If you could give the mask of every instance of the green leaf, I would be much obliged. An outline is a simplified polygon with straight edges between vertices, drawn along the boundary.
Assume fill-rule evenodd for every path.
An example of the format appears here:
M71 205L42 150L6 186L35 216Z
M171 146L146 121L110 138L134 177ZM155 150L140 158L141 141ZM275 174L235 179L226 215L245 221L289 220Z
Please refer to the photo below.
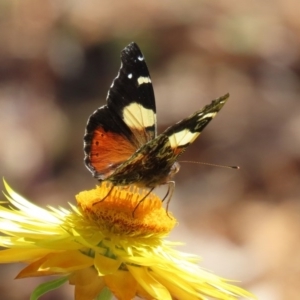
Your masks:
M107 288L105 287L97 297L95 300L111 300L113 295L112 295L111 291Z
M58 288L66 282L69 278L70 277L60 277L60 278L50 281L41 284L37 287L36 288L31 295L30 300L36 300L40 297L46 293L50 291Z

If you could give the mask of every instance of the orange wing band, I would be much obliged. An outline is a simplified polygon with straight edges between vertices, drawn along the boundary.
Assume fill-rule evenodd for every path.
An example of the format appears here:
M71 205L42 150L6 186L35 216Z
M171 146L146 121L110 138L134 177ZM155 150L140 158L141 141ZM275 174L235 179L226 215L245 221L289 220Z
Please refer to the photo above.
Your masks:
M106 132L103 128L98 128L94 133L92 141L91 140L90 162L97 172L101 173L108 169L113 165L117 166L126 160L136 151L136 147L129 141L122 136L115 133L110 132Z

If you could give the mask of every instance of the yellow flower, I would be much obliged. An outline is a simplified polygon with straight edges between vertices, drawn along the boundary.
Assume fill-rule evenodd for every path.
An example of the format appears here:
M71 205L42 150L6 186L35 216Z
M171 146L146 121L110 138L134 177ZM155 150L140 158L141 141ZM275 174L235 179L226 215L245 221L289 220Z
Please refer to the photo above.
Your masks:
M138 207L133 214L134 210L139 202L145 195L146 191L135 188L116 188L101 202L110 189L110 184L104 185L93 190L79 193L76 197L77 201L77 207L71 204L69 209L49 207L44 209L31 203L16 193L4 182L6 189L8 202L0 204L0 230L4 235L0 236L0 245L8 249L0 251L0 263L26 262L27 266L18 274L16 278L52 275L60 275L61 281L50 285L52 289L67 280L70 284L75 286L75 300L90 300L94 299L107 288L120 300L130 300L136 296L146 299L157 299L162 300L175 299L180 300L193 299L236 299L243 297L254 299L253 295L242 289L230 284L226 280L201 269L197 264L197 257L174 250L175 243L168 242L164 238L173 228L176 224L176 219L162 207L162 202L154 193L150 194ZM36 299L50 287L37 288L32 299Z

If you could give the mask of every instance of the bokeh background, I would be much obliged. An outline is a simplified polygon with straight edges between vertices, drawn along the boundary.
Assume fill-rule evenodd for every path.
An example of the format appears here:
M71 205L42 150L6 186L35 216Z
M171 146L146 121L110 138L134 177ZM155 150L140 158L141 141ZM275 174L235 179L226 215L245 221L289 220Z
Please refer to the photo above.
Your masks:
M240 171L201 165L182 163L180 172L176 177L176 191L171 203L171 211L177 216L179 223L169 239L185 242L181 249L202 256L202 266L222 276L240 281L240 285L256 294L260 300L299 300L300 262L300 62L300 0L248 1L180 0L176 1L98 0L81 1L27 0L0 0L0 172L13 188L39 205L67 205L79 191L92 188L97 184L83 164L83 136L88 116L98 107L104 104L108 89L120 66L120 51L131 41L137 42L143 51L151 74L156 96L159 132L207 104L214 98L230 92L230 100L197 141L187 151L181 159L228 165L240 165ZM14 264L0 266L0 295L3 300L28 299L33 288L45 279L13 280L23 265ZM67 285L41 299L73 299L73 288Z

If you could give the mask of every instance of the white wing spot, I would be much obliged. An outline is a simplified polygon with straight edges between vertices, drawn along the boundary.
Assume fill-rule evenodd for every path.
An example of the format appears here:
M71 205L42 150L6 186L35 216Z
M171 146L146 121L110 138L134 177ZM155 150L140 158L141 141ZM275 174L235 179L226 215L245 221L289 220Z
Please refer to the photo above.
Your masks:
M145 60L144 59L144 57L142 56L138 56L138 60L141 61Z
M125 122L130 128L133 128L139 130L144 130L145 127L149 127L155 125L156 120L155 117L153 110L144 108L142 105L134 102L124 108L123 114Z
M139 85L146 84L147 83L151 83L151 81L150 77L142 77L142 76L137 79Z
M209 113L206 114L202 115L201 116L201 117L206 118L210 117L213 118L216 116L217 112L213 112Z
M132 79L133 76L131 72L129 75L128 73L128 78L131 79Z
M197 132L194 132L194 133L187 129L184 129L183 131L177 132L170 136L169 135L169 140L172 148L177 148L177 147L186 145L193 142L199 135L201 133Z

